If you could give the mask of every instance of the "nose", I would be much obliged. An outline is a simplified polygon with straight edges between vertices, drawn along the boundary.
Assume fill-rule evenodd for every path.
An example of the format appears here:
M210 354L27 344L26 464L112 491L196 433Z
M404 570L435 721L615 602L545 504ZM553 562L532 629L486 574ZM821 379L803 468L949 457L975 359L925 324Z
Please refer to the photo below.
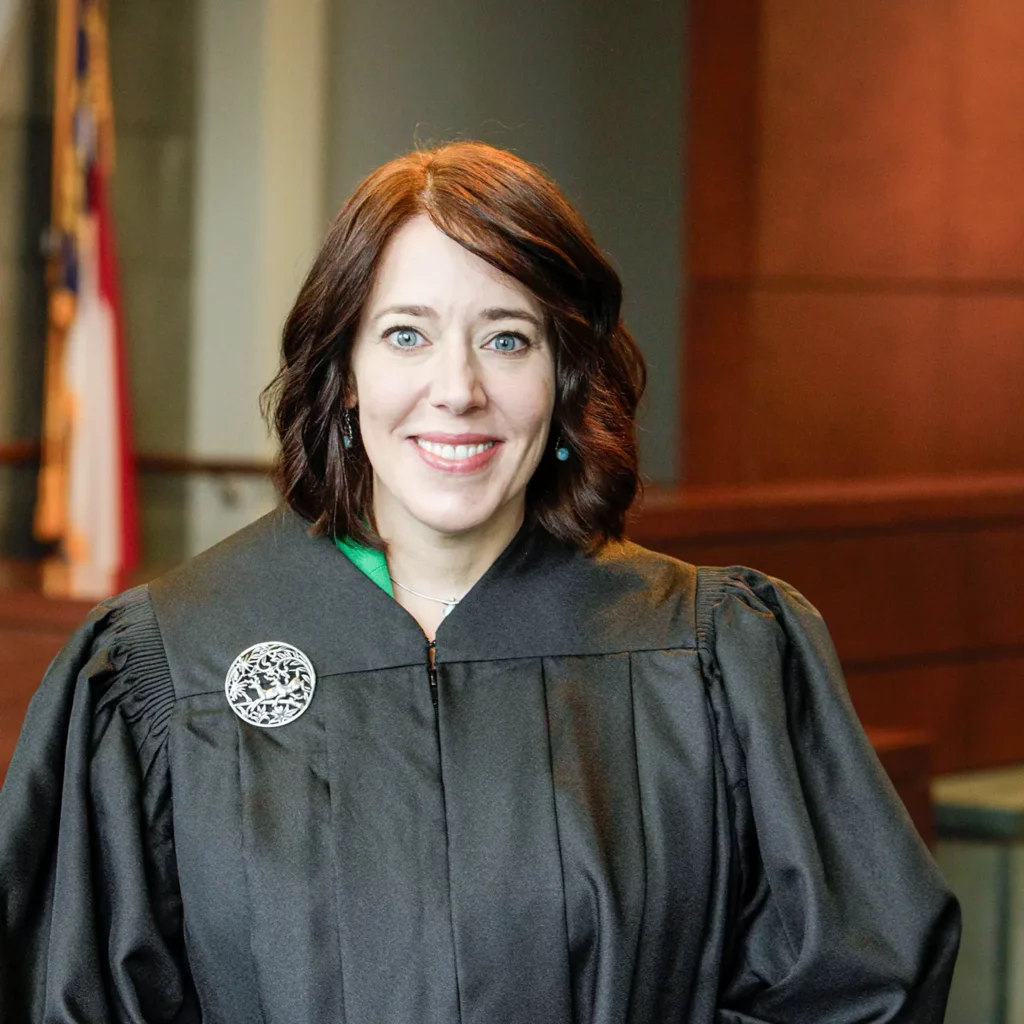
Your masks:
M431 365L430 402L436 407L445 409L456 415L461 415L474 409L481 408L486 404L486 395L475 353L471 346L452 339L451 343L439 345L436 356Z

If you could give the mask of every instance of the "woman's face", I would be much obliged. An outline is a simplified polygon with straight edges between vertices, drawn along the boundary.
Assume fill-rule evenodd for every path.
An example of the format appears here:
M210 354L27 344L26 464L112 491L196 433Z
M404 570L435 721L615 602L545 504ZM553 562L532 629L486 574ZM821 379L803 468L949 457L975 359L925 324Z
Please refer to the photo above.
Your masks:
M526 487L540 460L548 438L555 393L554 356L541 305L527 288L461 247L420 214L395 231L383 254L375 282L357 329L351 363L354 382L347 402L358 403L359 429L374 475L374 507L378 525L390 532L411 519L439 533L453 535L505 525L522 519Z

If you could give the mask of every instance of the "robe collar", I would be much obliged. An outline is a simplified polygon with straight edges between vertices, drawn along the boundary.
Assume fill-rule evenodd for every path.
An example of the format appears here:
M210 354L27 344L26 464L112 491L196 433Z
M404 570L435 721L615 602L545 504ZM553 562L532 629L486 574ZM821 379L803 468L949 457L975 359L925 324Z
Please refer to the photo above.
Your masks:
M258 642L275 639L291 643L312 658L320 676L426 663L427 640L415 619L339 551L332 538L312 535L309 524L286 506L280 508L150 585L159 617L196 655L221 661ZM502 553L436 629L437 664L542 657L595 655L695 646L693 615L695 581L693 567L626 542L608 544L591 556L564 544L526 521Z

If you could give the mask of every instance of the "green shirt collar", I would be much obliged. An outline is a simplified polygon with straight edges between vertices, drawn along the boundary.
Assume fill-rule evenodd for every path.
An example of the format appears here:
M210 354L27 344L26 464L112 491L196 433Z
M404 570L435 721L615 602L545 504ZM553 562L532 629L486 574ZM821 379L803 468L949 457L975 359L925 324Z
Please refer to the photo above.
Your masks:
M386 560L384 553L373 548L358 544L346 536L345 538L335 538L335 543L339 550L366 576L386 593L393 598L394 592Z

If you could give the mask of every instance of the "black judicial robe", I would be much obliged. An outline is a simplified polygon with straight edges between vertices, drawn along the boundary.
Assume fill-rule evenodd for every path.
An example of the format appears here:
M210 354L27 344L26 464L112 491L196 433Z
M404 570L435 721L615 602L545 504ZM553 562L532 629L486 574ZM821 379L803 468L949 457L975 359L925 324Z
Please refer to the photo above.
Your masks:
M429 685L426 642L416 622L324 539L311 538L299 517L282 509L159 580L101 604L57 656L32 703L0 800L0 1021L448 1024L755 1024L941 1021L959 934L958 910L857 725L825 626L813 608L788 586L747 569L701 570L627 543L585 557L526 527L437 631L436 690ZM309 655L318 679L310 709L289 725L267 730L241 722L225 700L224 675L240 651L265 640L286 641Z

